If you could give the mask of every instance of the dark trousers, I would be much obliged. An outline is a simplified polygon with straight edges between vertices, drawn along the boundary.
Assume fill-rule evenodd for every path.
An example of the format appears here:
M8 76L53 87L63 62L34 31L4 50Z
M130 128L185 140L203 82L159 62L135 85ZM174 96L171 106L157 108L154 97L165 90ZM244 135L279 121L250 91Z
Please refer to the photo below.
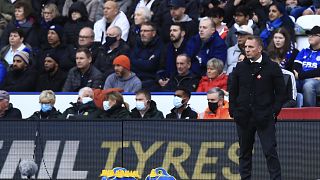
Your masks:
M237 129L239 140L240 150L239 163L239 168L241 180L246 180L251 179L252 163L252 154L253 146L255 139L255 133L257 132L260 140L264 155L265 155L267 164L268 170L270 174L270 179L275 180L281 180L281 170L277 152L276 149L276 138L275 133L276 133L274 120L269 122L268 126L263 129L257 128L251 120L247 127L244 127L237 125Z

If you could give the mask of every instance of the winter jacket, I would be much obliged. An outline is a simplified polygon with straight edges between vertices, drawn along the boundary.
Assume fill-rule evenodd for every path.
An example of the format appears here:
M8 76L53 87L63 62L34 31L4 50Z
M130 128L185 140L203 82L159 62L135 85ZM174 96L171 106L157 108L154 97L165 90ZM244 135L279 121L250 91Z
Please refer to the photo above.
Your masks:
M88 11L87 15L88 19L93 22L97 21L96 16L96 15L98 8L99 4L99 0L79 0L79 2L83 2L85 5L87 13ZM63 16L67 16L70 12L70 7L74 4L73 1L74 0L65 0L64 6L63 7L62 14Z
M189 41L187 45L186 52L192 59L191 71L196 74L199 75L204 75L206 74L207 62L212 58L217 58L225 62L227 57L227 47L224 42L219 35L218 32L214 32L212 36L203 45L199 35L193 36Z
M163 119L164 117L162 112L157 109L156 103L152 100L150 102L150 106L148 110L144 115L143 118L141 115L139 111L135 108L131 110L131 118L138 118L142 119L140 118L147 119Z
M68 108L63 112L62 117L62 118L69 119L95 119L99 117L101 113L102 112L98 109L93 101L91 101L86 104L78 103L69 103L73 106Z
M117 105L112 106L109 110L105 111L103 110L99 117L99 118L108 119L123 119L130 118L130 113L126 107L123 107L123 105L115 104Z
M37 82L36 89L37 92L40 92L44 90L51 90L55 92L61 92L67 77L67 73L58 69L58 70L55 74L51 76L50 73L46 72L40 75Z
M233 46L229 48L228 47L227 54L227 60L224 67L224 73L225 71L228 76L233 70L236 66L239 60L239 58L241 54L245 54L246 53L242 52L238 45L239 44L237 44Z
M174 75L177 73L176 62L176 58L177 56L186 52L187 39L184 39L179 48L175 48L173 44L172 43L168 43L166 50L166 52L164 53L166 57L165 58L166 61L165 66L165 76L167 77L171 77L169 76Z
M57 119L61 118L61 114L62 115L60 111L56 110L56 109L54 106L51 111L46 112L40 111L42 110L34 112L29 118L26 119L28 120L32 120L47 119Z
M208 92L211 88L218 87L224 90L227 90L227 88L228 74L227 76L224 72L217 77L218 78L213 79L213 80L208 78L208 76L203 76L199 83L199 85L197 89L197 92Z
M198 115L198 119L231 119L230 115L229 114L229 103L226 101L224 101L224 105L222 107L218 107L216 111L217 112L213 112L207 107L204 112L203 112Z
M83 75L81 72L77 67L72 68L69 72L67 78L63 87L62 91L67 92L76 92L80 90L81 88L86 87L97 88L101 88L101 86L103 81L101 72L96 68L92 65L90 65L90 67Z
M168 91L174 91L179 87L185 88L186 89L190 91L190 92L194 92L197 88L199 83L199 76L196 75L191 72L190 71L187 75L183 76L181 76L177 74L175 76L171 76L169 81L167 85L164 88Z
M108 77L105 82L104 87L103 89L114 88L120 88L124 90L124 92L131 92L133 93L141 89L142 88L142 84L140 80L136 75L135 73L131 72L130 76L126 78L119 77L114 73L108 76Z
M183 110L181 114L181 118L178 117L177 110L176 108L171 109L171 112L170 113L166 115L166 119L197 119L197 112L193 111L189 106L187 107Z
M9 107L7 111L6 109L4 116L0 117L0 119L22 119L22 115L20 110L16 108L15 109L11 103L9 103Z

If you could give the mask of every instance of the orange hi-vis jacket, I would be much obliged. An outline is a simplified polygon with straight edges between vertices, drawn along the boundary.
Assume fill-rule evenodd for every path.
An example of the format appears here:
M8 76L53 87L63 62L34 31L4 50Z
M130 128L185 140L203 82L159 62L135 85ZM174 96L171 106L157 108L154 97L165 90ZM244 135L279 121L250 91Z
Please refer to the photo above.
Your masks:
M224 101L224 103L223 107L218 107L216 111L216 113L214 113L211 111L210 110L208 106L205 111L201 113L198 114L198 119L231 119L230 115L229 114L229 105L228 101Z

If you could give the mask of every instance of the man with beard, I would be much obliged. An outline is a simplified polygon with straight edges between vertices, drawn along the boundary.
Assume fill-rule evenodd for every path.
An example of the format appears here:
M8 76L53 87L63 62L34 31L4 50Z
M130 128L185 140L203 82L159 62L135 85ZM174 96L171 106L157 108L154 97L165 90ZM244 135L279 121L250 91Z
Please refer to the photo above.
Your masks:
M109 75L105 82L104 89L113 88L120 88L124 90L124 92L135 92L139 90L140 90L142 85L140 80L135 74L135 73L130 71L130 61L128 57L124 55L119 55L121 56L116 57L113 62L114 68L115 73Z
M67 77L67 73L61 70L59 66L60 60L58 56L52 52L48 52L44 60L44 71L40 76L37 82L36 91L41 92L44 90L51 90L55 92L59 92L61 91Z
M29 55L29 49L23 49L23 50L16 53L13 58L13 64L10 69L0 89L1 89L12 92L14 91L17 92L31 92L35 90L35 84L37 76L37 72L33 70L30 66Z

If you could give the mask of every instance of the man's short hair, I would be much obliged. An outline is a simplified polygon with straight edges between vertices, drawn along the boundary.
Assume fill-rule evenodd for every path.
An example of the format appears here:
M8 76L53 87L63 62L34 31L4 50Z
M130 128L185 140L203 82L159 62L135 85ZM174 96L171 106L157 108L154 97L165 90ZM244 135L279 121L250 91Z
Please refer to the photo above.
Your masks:
M254 40L259 43L257 44L263 48L264 46L262 39L260 37L252 35L251 35L247 37L247 40Z
M187 63L191 63L191 59L186 53L182 53L182 54L177 55L177 57L182 56L182 57L186 57Z
M94 93L92 89L93 88L88 87L84 87L80 89L78 93L79 98L80 97L83 97L84 93L87 92L88 92L89 96L92 98L94 98Z
M20 37L20 38L24 38L25 36L23 30L20 28L15 28L9 32L11 33L9 34L13 33L17 33Z
M185 97L186 95L190 100L191 94L191 92L187 89L183 87L179 86L174 90L176 91L181 90L179 91L183 91Z
M179 26L179 27L181 31L185 31L186 33L186 29L184 25L180 22L174 22L170 25L173 26Z
M81 47L77 49L76 53L80 53L81 52L85 53L88 58L91 58L92 56L91 52L88 48L84 47Z
M206 16L206 17L201 18L200 21L200 22L205 21L209 21L212 28L216 28L216 25L212 19Z
M118 26L112 26L107 29L109 29L113 28L117 30L117 36L121 36L120 37L122 36L122 31L120 27Z
M143 22L141 25L141 27L144 26L151 26L153 30L157 32L157 27L155 23L148 21L147 22Z
M225 95L224 91L222 90L218 87L213 87L215 88L211 88L207 93L207 94L211 94L218 93L218 98L220 99L224 99L224 95Z
M249 16L249 18L252 18L252 13L251 8L250 10L247 6L241 5L242 6L238 6L235 11L234 15L240 15Z
M216 70L217 70L218 74L221 74L222 73L224 68L224 64L222 60L215 58L210 59L207 63L207 68L212 68Z
M150 91L149 91L145 89L141 89L135 92L137 93L135 93L136 95L140 94L144 94L146 98L148 101L151 100L151 95Z

